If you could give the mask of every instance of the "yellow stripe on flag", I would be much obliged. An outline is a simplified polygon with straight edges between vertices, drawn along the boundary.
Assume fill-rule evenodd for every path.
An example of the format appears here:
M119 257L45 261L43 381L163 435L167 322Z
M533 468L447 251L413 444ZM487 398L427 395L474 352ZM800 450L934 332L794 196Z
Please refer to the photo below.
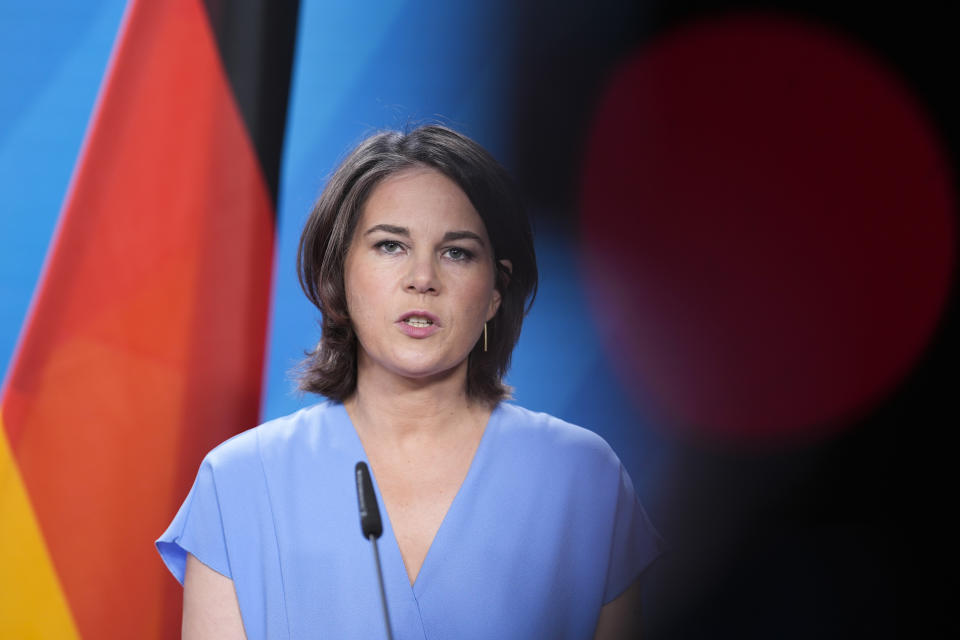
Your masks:
M0 638L57 640L80 638L47 550L14 458L0 416Z

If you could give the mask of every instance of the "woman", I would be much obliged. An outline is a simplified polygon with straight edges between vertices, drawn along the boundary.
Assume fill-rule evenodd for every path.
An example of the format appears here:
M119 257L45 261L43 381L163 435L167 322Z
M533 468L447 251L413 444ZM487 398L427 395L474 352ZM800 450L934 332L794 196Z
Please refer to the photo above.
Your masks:
M300 386L329 400L243 433L214 449L203 462L193 489L157 546L169 568L184 585L184 638L365 638L384 637L376 576L368 543L359 533L353 469L358 459L369 462L384 517L384 534L379 543L394 638L585 638L622 636L637 610L637 577L657 553L657 539L617 458L602 439L587 430L506 403L510 390L501 382L538 280L530 226L505 171L478 144L442 126L425 126L405 135L387 132L367 139L340 165L315 206L301 238L298 267L303 289L322 314L322 340L307 362Z

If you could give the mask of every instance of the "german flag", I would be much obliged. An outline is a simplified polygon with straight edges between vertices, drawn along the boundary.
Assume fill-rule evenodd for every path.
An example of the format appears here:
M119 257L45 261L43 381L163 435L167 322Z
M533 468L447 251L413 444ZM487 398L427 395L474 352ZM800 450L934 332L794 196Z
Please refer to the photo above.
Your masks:
M296 28L297 2L272 0L130 0L29 316L2 391L0 423L0 638L178 638L181 592L156 555L153 545L186 494L200 460L208 448L258 421L271 277L278 170Z

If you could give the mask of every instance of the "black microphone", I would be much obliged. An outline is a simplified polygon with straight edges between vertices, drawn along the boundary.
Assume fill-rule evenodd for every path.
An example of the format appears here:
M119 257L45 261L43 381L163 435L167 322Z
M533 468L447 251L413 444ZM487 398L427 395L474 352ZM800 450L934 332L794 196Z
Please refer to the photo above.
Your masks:
M388 640L393 640L383 579L377 544L377 540L382 534L382 522L369 470L365 462L361 461L355 465L355 472L361 529L363 536L371 542L378 579L386 631Z
M357 463L355 468L361 529L364 537L368 539L372 536L377 540L382 534L382 523L375 494L368 467L363 461Z

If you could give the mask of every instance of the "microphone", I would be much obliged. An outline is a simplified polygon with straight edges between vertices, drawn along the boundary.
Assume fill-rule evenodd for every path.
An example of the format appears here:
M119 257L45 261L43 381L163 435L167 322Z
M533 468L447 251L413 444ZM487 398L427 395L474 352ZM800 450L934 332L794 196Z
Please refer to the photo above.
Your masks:
M386 632L388 640L393 640L383 579L377 544L377 540L382 534L382 522L368 466L364 461L358 461L355 467L355 471L361 531L364 537L371 542L378 579Z
M374 490L368 466L362 461L357 463L355 468L361 529L364 538L368 539L372 536L377 540L382 534L382 523Z

